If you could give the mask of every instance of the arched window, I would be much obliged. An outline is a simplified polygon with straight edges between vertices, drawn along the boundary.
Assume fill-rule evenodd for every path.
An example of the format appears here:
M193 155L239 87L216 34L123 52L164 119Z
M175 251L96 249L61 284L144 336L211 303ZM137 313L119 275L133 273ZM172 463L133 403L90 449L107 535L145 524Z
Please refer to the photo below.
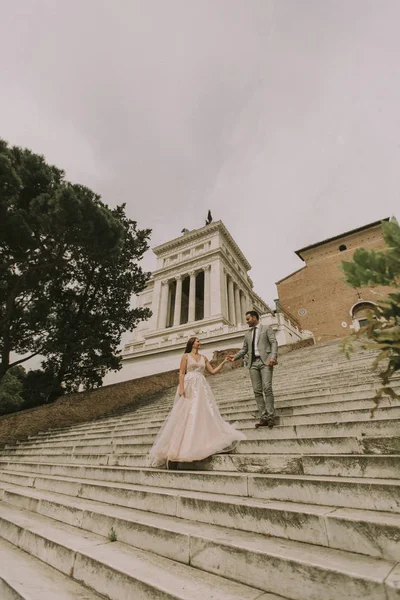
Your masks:
M368 312L374 309L375 303L368 301L361 301L352 306L350 311L353 321L355 330L358 330L369 322L368 317Z
M347 246L344 244L343 244L339 246L339 251L341 252L347 250Z

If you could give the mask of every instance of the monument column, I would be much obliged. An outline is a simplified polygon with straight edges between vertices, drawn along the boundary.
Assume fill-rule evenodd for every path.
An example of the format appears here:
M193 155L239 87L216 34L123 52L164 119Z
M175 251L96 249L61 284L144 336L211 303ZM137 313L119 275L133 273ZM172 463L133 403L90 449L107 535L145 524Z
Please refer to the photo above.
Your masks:
M189 302L189 308L188 321L191 322L195 321L195 315L196 293L196 273L192 270L190 273L189 271L190 279Z
M175 297L174 318L174 324L173 322L174 327L178 326L180 325L181 311L182 289L182 276L180 275L175 278L176 280L176 293Z
M168 304L168 300L169 284L168 280L162 280L161 293L160 308L158 329L163 329L166 327L166 323Z
M160 279L154 280L154 290L152 296L152 303L151 308L152 312L152 316L150 320L151 328L155 330L158 329L160 308L161 292L162 284Z
M247 310L245 293L243 291L240 296L241 302L242 321L244 324L245 320L245 314Z
M228 285L228 289L229 313L229 318L230 322L234 325L236 325L235 305L234 294L234 286L231 277L229 277Z
M210 277L210 292L209 290L210 314L212 316L217 315L221 315L221 305L222 299L221 294L222 292L221 287L221 267L219 261L213 261L210 266L211 266Z
M223 287L222 296L222 312L223 316L229 320L229 315L228 294L228 277L227 273L224 268L223 270L222 268L222 289Z
M208 318L210 315L210 275L211 265L208 265L204 267L204 319Z
M236 319L236 325L238 325L242 323L241 309L240 297L240 293L238 285L236 283L235 288L235 299Z

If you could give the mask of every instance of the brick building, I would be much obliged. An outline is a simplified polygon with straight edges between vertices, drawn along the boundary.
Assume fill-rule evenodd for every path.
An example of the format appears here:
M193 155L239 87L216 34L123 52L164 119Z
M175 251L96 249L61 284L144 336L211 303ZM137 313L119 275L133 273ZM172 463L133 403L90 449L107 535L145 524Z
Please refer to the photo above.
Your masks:
M377 301L387 296L388 288L379 287L354 289L344 282L344 275L339 268L343 260L351 261L354 251L358 248L381 250L386 247L382 234L381 220L300 249L296 253L305 264L302 268L277 282L280 307L298 320L303 330L312 331L316 342L328 341L332 339L346 336L350 330L358 330L366 315L366 311Z

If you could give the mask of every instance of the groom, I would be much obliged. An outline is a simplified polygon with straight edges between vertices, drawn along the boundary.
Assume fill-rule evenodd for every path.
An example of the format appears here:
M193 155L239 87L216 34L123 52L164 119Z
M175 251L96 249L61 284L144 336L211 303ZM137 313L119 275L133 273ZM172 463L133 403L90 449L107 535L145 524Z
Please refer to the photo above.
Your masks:
M264 326L259 323L259 314L254 310L246 312L246 320L250 329L246 333L242 349L236 355L229 357L230 363L249 354L248 365L252 384L259 411L260 420L254 427L259 427L268 426L271 430L274 425L275 416L274 399L272 388L272 382L273 368L277 363L277 355L278 347L274 330L269 326Z

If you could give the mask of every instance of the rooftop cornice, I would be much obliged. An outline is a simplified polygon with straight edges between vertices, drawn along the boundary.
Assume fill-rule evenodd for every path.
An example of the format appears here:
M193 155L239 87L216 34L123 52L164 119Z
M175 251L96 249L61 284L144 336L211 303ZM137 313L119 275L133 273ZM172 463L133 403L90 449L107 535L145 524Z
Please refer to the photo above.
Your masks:
M168 252L179 248L192 242L203 239L205 234L209 235L210 233L221 232L225 237L227 242L231 247L239 260L240 260L247 271L251 270L251 266L222 221L217 221L198 229L193 230L163 244L156 246L153 250L157 257L161 257Z
M306 261L302 255L302 254L307 251L340 239L378 226L385 222L389 221L391 219L388 217L383 219L382 219L352 230L342 233L330 238L312 244L295 251L295 253L301 260Z
M253 283L247 272L244 276L233 269L231 264L221 248L217 248L206 253L200 255L196 257L192 257L184 262L166 266L152 272L150 282L154 285L155 280L168 279L174 279L175 276L186 274L190 269L200 270L207 265L219 258L220 258L223 267L236 282L241 281L244 289L253 295Z

